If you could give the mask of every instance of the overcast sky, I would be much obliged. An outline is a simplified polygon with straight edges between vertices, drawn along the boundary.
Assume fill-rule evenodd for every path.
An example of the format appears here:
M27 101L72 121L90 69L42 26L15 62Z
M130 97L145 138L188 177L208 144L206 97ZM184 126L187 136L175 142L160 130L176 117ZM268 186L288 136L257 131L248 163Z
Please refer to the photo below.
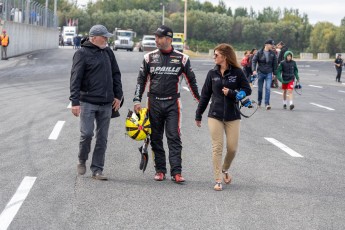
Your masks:
M308 17L311 24L314 24L320 21L327 21L332 23L338 26L340 25L341 19L345 17L345 0L336 1L318 0L223 0L228 8L229 6L233 11L238 7L245 7L249 10L252 5L255 12L262 11L263 8L267 7L271 7L276 10L279 6L281 9L288 8L299 9L300 14L307 13ZM220 0L207 0L217 6ZM199 0L199 2L205 2L206 0Z

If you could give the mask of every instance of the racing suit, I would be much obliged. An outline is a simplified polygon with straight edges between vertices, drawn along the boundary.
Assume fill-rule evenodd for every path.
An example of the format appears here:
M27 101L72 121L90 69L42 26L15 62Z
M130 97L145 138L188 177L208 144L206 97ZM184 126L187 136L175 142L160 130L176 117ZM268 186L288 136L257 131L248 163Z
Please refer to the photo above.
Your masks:
M165 53L157 49L149 53L145 54L137 80L135 95L133 100L134 104L140 104L147 83L149 83L148 92L147 94L148 98L149 120L150 118L152 132L151 137L151 145L154 157L156 172L160 172L166 174L166 158L163 146L163 134L165 129L169 151L170 172L172 177L177 174L181 174L182 166L181 151L182 153L181 131L181 113L182 105L180 99L181 82L183 77L193 97L199 102L200 97L194 73L190 65L190 61L188 56L173 49L169 53Z

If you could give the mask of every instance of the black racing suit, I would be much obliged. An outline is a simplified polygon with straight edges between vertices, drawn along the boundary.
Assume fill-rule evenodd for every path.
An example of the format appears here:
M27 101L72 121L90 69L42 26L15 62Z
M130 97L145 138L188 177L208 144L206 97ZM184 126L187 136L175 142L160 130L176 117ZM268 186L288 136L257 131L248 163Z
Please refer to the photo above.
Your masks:
M157 49L149 53L145 54L143 62L141 66L137 81L135 96L133 100L134 104L140 104L147 83L149 83L148 94L148 106L152 132L151 137L151 145L154 156L156 172L167 173L165 152L163 146L163 134L165 129L169 151L169 160L171 168L171 175L181 174L182 166L181 152L182 150L182 144L180 136L181 122L181 110L182 106L179 98L180 94L182 80L184 77L191 94L198 102L200 98L194 73L190 65L190 61L188 56L173 49L168 53L164 53Z

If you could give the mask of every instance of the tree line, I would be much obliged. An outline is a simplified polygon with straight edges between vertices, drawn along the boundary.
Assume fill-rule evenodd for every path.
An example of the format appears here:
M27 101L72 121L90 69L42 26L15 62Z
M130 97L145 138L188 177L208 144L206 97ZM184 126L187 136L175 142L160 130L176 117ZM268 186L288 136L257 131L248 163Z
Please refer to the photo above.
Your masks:
M337 26L329 22L319 22L314 25L310 24L306 13L301 14L298 9L274 9L268 6L261 11L256 12L252 9L240 7L233 10L225 5L224 1L220 0L218 6L208 2L201 3L196 0L188 0L187 26L188 46L195 51L204 52L223 42L232 44L238 50L244 50L261 47L266 39L271 38L277 42L284 41L295 53L306 52L318 53L323 52L333 54L345 51L345 17L341 20L341 25ZM80 33L87 33L90 27L95 24L104 24L111 32L116 28L130 28L137 33L138 38L145 34L152 34L162 22L162 3L165 8L165 24L173 28L174 32L183 32L184 26L184 0L104 0L93 3L90 1L85 8L79 8L77 0L73 2L62 0L58 2L58 10L59 26L64 26L67 18L78 18L78 29Z

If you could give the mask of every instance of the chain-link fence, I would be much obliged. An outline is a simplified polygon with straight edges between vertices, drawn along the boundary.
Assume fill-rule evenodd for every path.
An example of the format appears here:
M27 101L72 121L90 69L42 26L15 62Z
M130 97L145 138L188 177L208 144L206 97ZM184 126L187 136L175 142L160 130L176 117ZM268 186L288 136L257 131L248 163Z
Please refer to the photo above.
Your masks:
M0 0L0 20L7 21L11 21L21 23L31 24L40 26L51 27L56 27L57 22L55 17L54 12L37 2L28 0Z

